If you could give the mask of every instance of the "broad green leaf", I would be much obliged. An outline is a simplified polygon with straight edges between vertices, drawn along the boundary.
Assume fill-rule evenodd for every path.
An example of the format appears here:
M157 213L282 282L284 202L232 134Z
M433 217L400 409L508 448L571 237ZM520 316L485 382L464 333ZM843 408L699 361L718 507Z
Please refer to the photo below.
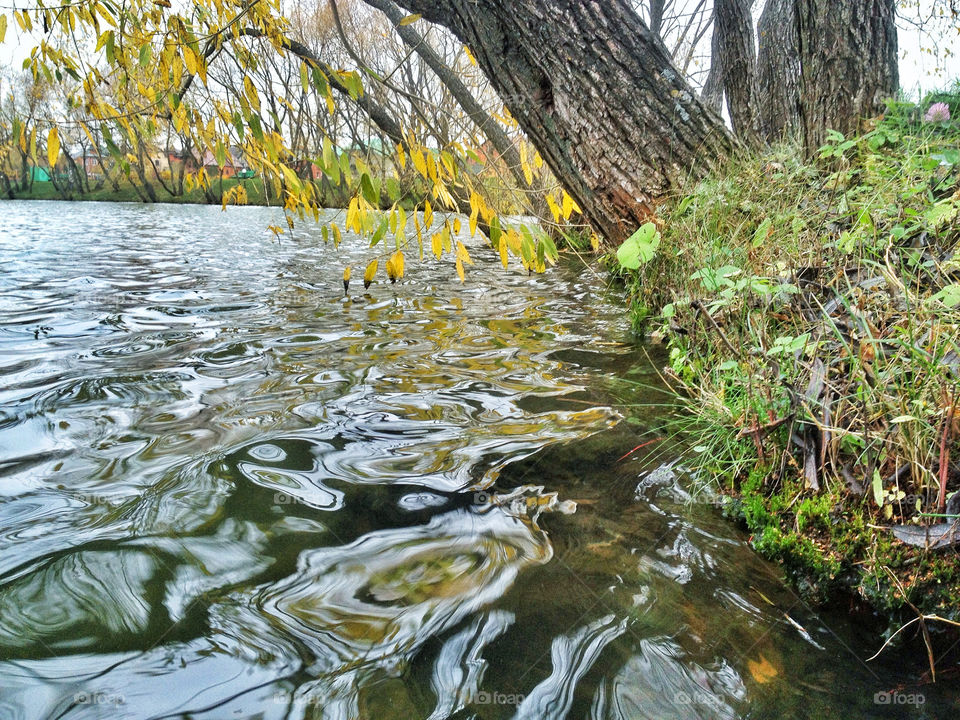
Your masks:
M365 200L373 207L379 207L380 203L379 193L375 189L370 177L366 172L361 177L360 185L362 194Z

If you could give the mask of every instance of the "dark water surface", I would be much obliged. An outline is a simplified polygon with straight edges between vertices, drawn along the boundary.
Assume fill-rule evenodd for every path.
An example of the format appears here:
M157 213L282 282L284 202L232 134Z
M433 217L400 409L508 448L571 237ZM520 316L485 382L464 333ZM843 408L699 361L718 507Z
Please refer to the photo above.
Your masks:
M912 670L896 655L865 663L880 643L845 615L813 613L782 582L780 569L755 557L742 534L705 502L692 502L665 442L619 459L663 424L653 358L630 340L621 298L610 297L601 278L575 263L535 278L504 271L479 247L464 285L449 264L408 260L408 279L342 294L341 268L352 262L356 278L373 252L354 239L333 254L312 231L301 230L278 246L265 227L278 219L267 209L0 202L0 718L608 718L951 717L956 709L952 685L909 685Z

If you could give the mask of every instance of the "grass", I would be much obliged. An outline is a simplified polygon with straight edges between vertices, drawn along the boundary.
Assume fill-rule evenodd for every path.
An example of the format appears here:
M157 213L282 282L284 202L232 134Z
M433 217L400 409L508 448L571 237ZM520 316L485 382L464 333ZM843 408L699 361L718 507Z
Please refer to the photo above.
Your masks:
M960 490L957 439L960 434L960 414L955 414L960 368L960 257L956 257L960 203L960 125L923 125L916 107L900 103L863 136L850 139L835 134L816 159L806 160L795 146L786 145L737 162L672 199L661 211L659 253L628 278L632 291L631 311L636 328L668 344L671 360L666 372L687 409L678 429L689 441L697 477L728 496L727 511L747 525L757 551L784 564L810 600L824 600L849 592L896 620L906 611L960 621L960 567L956 550L934 552L900 543L887 528L894 525L924 525L936 520L951 492Z

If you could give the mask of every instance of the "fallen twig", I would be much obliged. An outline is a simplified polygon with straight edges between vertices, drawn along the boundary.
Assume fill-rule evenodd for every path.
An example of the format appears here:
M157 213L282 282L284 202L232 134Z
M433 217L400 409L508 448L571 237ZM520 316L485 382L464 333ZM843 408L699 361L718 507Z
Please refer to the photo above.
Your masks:
M637 446L619 458L618 457L617 463L625 459L637 451L645 447L663 440L663 437L659 437L641 444Z

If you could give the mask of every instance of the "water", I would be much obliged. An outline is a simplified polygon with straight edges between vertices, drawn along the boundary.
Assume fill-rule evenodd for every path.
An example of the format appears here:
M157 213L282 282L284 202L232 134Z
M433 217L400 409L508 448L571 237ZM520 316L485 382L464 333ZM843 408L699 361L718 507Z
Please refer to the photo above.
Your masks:
M957 709L950 684L918 685L914 654L864 662L881 644L852 617L809 610L784 583L779 569L755 557L742 534L707 503L691 502L675 457L684 450L661 442L622 458L637 443L657 437L663 420L656 367L664 358L631 342L621 303L598 276L574 263L535 277L501 271L492 254L476 248L466 284L460 285L450 263L408 261L409 278L341 292L342 267L353 263L355 278L374 252L352 238L336 253L307 228L277 244L265 228L278 218L268 209L8 202L0 204L0 718L615 718L944 717Z

